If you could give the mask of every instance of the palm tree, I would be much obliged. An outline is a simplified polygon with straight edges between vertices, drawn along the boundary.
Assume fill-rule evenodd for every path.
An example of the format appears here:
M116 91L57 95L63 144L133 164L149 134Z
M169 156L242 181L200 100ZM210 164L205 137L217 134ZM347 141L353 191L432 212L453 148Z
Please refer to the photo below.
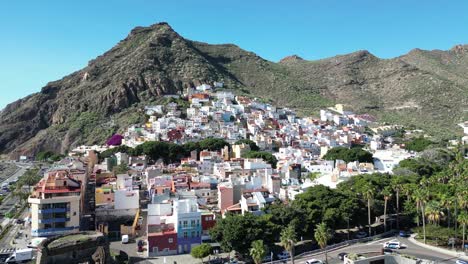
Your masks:
M296 232L295 231L294 226L290 225L289 226L282 230L280 237L280 243L285 249L287 251L290 253L291 259L292 264L294 264L294 250L295 244L297 240Z
M324 222L321 223L316 225L316 229L314 235L314 237L317 242L321 248L325 250L325 263L328 263L327 252L326 248L327 246L328 241L331 239L331 233L327 226Z
M396 226L397 224L397 229L399 229L399 216L400 208L399 204L400 192L401 190L402 192L404 179L400 176L394 176L391 181L392 187L395 192L396 196L396 215L397 221Z
M255 264L259 264L262 263L263 260L266 255L267 251L266 246L265 246L263 241L261 240L256 240L252 242L250 251L250 255L255 263Z
M388 200L391 198L392 194L389 188L385 188L382 192L382 194L384 198L384 227L385 233L387 230L387 221L386 223L387 217L387 208Z
M413 191L418 188L416 184L410 183L403 185L403 191L407 198L407 202L410 203L412 199L413 201L414 199L414 195ZM418 228L419 226L419 204L420 203L416 202L416 215L417 219L416 220Z
M425 203L427 199L427 194L426 189L419 188L414 191L413 197L417 204L421 209L422 222L423 226L423 233L424 243L426 243L426 235L425 216L425 211L424 209Z
M457 221L461 224L463 228L462 229L462 239L463 237L462 244L462 248L465 249L465 243L466 227L468 224L468 214L465 210L458 215Z
M365 199L367 199L368 215L368 231L370 237L371 235L371 200L373 199L375 192L375 191L374 187L370 184L365 184L363 187L363 189L362 194Z
M443 193L440 197L440 205L445 208L445 209L447 212L447 224L449 229L450 229L451 223L450 215L451 213L451 209L453 205L454 201L454 196L446 193Z
M433 200L433 201L428 202L426 207L425 210L425 217L426 215L428 219L431 224L434 224L439 225L441 218L443 218L444 214L442 207L441 207L439 202Z

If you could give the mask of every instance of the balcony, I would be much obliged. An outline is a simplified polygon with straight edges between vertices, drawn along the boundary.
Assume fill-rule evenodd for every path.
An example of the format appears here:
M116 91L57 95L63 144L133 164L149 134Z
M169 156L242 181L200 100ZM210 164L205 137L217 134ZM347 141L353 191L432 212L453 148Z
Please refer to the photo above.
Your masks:
M59 223L61 223L70 221L70 218L50 218L46 219L39 219L38 222L42 224Z
M35 229L31 230L31 232L32 236L37 237L53 236L65 234L77 231L79 230L79 226L77 226L75 227L56 228L40 229Z
M41 209L37 211L41 214L52 213L65 213L70 211L70 209L68 208L52 208L48 209Z

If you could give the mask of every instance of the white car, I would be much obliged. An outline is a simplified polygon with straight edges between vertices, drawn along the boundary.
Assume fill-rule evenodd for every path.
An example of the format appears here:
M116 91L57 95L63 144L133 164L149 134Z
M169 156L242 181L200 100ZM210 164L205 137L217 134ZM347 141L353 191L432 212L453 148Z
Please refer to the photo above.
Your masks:
M290 258L290 255L288 251L282 251L284 252L280 253L277 255L278 259L282 260Z
M400 249L401 247L401 245L399 241L387 241L389 242L385 242L383 247L387 249Z
M311 259L309 260L308 260L304 263L309 264L323 264L323 261L316 259Z

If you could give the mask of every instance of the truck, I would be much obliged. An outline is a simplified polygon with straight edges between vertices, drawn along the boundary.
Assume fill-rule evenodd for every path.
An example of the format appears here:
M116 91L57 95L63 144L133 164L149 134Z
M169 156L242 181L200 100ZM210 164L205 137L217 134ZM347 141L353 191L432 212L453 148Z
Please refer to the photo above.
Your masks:
M32 248L29 248L25 249L20 249L15 251L11 256L6 259L5 263L16 263L27 262L33 259L33 255L34 251Z

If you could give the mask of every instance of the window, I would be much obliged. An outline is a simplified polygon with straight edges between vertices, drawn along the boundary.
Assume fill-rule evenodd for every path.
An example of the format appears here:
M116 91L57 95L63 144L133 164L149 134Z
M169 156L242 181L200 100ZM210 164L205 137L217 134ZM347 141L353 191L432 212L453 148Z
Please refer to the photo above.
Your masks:
M188 238L188 234L185 230L185 232L183 232L183 236L184 238Z
M191 220L191 226L194 227L195 225L195 220Z
M192 231L191 233L191 237L194 238L195 236L195 231Z
M183 221L183 226L185 229L188 225L188 221L184 220L186 221Z
M197 227L201 226L200 225L200 220L197 219Z
M169 238L168 241L168 243L173 243L173 238Z

